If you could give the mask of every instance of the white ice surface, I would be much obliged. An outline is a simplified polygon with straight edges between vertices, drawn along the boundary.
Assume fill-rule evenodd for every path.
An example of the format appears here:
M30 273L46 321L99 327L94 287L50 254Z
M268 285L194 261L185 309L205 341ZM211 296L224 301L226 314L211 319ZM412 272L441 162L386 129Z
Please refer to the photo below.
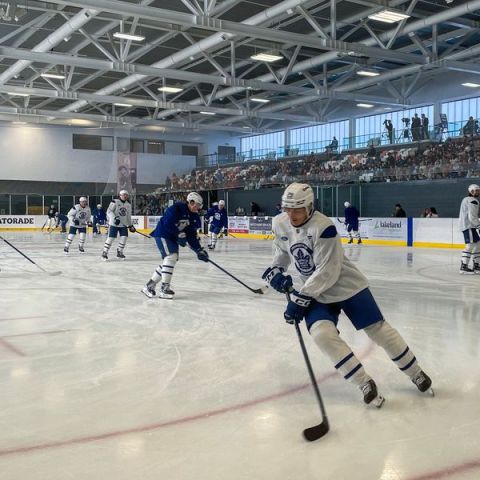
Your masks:
M422 395L378 347L374 347L363 332L355 332L343 315L338 326L387 399L381 410L364 406L360 391L340 378L303 329L303 333L329 416L331 431L318 442L308 443L302 439L302 430L321 421L293 326L283 322L284 297L272 291L263 296L253 294L214 267L199 261L184 248L171 285L176 292L175 300L149 300L139 292L160 259L153 242L138 235L130 236L124 263L114 258L115 244L107 264L99 260L104 238L88 238L85 256L77 252L77 238L65 258L61 234L31 233L1 233L48 271L62 270L62 276L47 276L0 240L0 480L135 479L198 480L294 480L383 480L480 479L480 276L459 276L460 251L346 245L346 252L369 278L375 296L386 318L401 332L434 382L436 397ZM211 258L254 288L262 286L261 275L270 258L271 241L229 239L220 241Z

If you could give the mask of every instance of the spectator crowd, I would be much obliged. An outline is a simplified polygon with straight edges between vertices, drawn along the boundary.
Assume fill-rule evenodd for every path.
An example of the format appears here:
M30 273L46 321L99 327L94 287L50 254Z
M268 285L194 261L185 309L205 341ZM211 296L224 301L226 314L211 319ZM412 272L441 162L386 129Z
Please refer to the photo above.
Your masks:
M480 177L480 138L465 137L440 143L422 144L418 146L394 150L390 149L378 151L372 147L366 152L337 155L314 154L281 160L269 160L205 169L193 169L190 174L178 176L174 173L166 179L165 185L161 186L151 195L137 195L136 214L154 215L161 214L171 200L177 200L184 197L179 192L242 188L248 190L265 188L271 186L284 186L296 181L318 184L332 184L354 182L384 182L447 179L466 177Z

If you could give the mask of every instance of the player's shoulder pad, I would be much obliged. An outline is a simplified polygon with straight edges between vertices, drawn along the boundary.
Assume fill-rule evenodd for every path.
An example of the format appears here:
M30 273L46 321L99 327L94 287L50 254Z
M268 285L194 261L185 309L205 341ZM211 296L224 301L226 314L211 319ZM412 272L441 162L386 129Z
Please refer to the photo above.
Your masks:
M471 203L475 205L479 205L479 204L478 200L474 199L470 201L472 202Z
M337 230L330 218L326 216L319 212L315 212L313 219L320 238L335 238L337 235Z
M337 235L337 230L335 226L336 225L328 225L322 232L321 231L320 238L335 238Z

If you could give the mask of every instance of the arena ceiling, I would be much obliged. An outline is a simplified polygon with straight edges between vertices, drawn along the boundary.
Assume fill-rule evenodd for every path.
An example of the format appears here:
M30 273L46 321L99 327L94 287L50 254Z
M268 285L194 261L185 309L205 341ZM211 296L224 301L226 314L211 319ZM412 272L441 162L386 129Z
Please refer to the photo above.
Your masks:
M451 71L480 75L479 14L480 0L446 2L442 0L326 0L140 0L123 1L101 0L52 0L48 2L14 0L0 2L0 118L12 121L27 119L41 123L78 124L108 126L122 125L190 129L196 131L228 131L241 133L269 131L284 125L302 125L327 121L339 107L362 102L391 108L409 106L415 85ZM386 9L403 14L405 19L387 24L368 17ZM260 53L273 54L279 58L273 62L251 58ZM136 35L143 38L132 40L117 38L119 33ZM161 87L173 87L177 92L160 91ZM358 75L362 71L374 76Z

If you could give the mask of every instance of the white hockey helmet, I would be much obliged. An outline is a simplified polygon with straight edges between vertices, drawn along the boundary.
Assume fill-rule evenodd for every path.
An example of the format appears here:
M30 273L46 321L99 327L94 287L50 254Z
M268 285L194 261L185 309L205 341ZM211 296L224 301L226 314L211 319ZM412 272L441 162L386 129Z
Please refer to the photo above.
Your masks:
M220 200L218 203L219 206L225 206L225 202L224 200Z
M82 196L81 198L80 196L79 202L82 203L82 202L87 203L87 198Z
M129 194L127 190L122 190L119 192L119 196L126 195L128 196Z
M202 196L195 192L190 192L187 196L187 202L189 202L193 201L201 208L203 205L203 201Z
M344 207L347 208L351 206L351 204L347 201L344 202Z
M281 204L282 208L306 208L308 213L313 212L314 194L312 188L307 184L293 183L287 187L282 196L282 202Z
M98 209L103 207L102 206L101 204L97 204L97 207Z
M476 191L480 191L480 186L476 184L472 184L468 186L468 192L473 195L475 192Z

